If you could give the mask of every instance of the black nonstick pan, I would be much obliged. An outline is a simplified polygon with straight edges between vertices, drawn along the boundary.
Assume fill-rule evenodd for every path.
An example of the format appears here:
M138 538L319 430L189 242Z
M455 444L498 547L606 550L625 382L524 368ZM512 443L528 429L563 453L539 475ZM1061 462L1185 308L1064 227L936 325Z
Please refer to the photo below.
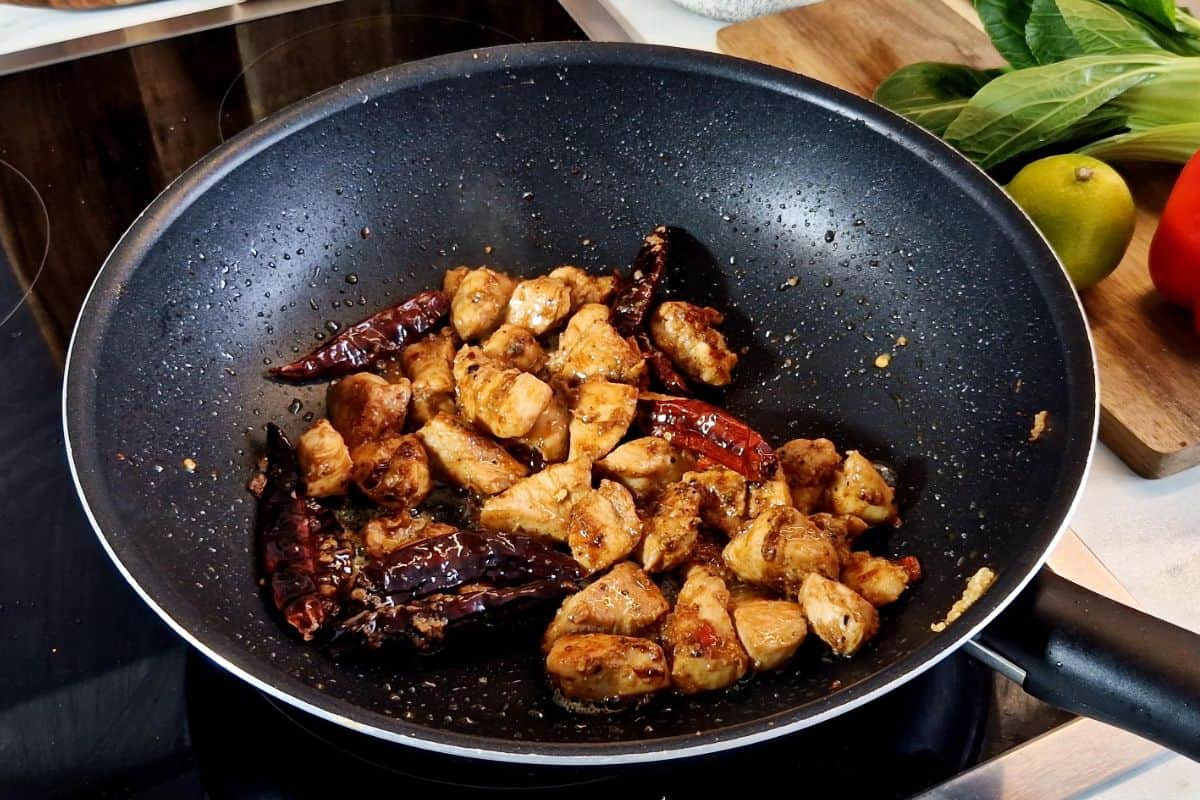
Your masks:
M1078 301L1046 243L995 183L939 141L884 110L823 84L739 60L657 47L571 43L495 48L408 64L345 83L277 114L208 155L159 197L118 243L88 295L70 350L64 401L66 435L80 494L109 553L126 578L172 627L214 661L271 695L354 730L420 747L480 758L537 763L618 763L676 758L742 745L820 723L902 684L965 644L1051 703L1116 722L1194 757L1200 756L1200 671L1196 636L1071 586L1041 568L1078 498L1093 446L1097 415L1094 359ZM263 373L315 345L319 336L437 283L448 266L488 263L522 274L569 262L597 270L628 264L645 232L661 222L689 234L667 289L672 295L729 309L731 340L748 350L724 402L775 442L821 434L894 465L905 525L873 541L878 551L919 555L927 576L899 607L886 610L879 637L853 660L836 660L806 647L790 668L716 695L658 700L635 712L595 717L571 716L551 703L533 637L494 638L429 660L362 659L338 662L294 637L268 609L257 582L252 499L246 488L270 420L296 436L322 408L323 386L284 386ZM983 565L1000 573L995 585L944 633L931 631ZM1034 415L1045 411L1050 428L1030 442Z

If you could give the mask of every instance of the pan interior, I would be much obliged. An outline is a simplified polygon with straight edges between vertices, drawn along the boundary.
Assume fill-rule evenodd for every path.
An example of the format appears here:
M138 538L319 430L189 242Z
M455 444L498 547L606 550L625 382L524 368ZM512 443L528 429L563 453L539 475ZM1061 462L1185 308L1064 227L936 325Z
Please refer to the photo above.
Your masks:
M955 643L930 632L978 567L996 567L1002 580L960 625L978 621L1034 568L1065 515L1089 448L1094 401L1089 347L1073 297L1046 246L993 185L923 133L830 88L738 62L647 48L554 45L454 56L370 76L278 117L183 177L121 243L91 294L71 355L66 412L75 465L89 508L124 569L170 618L221 659L314 707L402 737L511 751L631 752L665 738L724 741L750 729L812 718L902 676ZM330 330L434 285L451 266L487 264L522 275L570 262L596 271L627 265L646 230L663 222L690 234L669 288L676 296L726 309L731 341L747 350L724 402L776 442L821 435L895 466L905 525L872 539L879 552L919 555L927 577L898 607L885 610L878 640L852 661L833 659L811 643L789 668L718 695L657 701L634 713L602 717L569 716L551 704L532 635L491 639L430 661L381 660L337 663L291 637L266 608L256 582L251 499L245 488L268 420L297 436L323 407L323 386L293 387L264 380L263 370L311 348ZM1027 437L1036 411L1048 411L1051 429L1034 444Z

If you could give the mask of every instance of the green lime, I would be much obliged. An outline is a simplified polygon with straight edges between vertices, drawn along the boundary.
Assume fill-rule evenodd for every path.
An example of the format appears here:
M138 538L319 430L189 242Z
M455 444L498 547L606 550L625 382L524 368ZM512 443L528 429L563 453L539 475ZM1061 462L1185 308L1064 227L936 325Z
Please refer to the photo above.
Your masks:
M1136 218L1134 202L1128 187L1119 174L1104 162L1084 155L1065 154L1043 158L1024 167L1006 187L1010 195L1027 213L1050 243L1077 289L1089 288L1108 276L1118 265L1132 237Z

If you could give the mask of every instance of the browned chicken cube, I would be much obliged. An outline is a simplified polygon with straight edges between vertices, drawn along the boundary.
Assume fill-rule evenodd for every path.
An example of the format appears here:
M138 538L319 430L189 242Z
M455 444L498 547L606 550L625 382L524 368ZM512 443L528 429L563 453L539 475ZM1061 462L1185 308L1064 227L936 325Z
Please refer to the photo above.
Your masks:
M377 517L367 522L359 531L366 551L369 556L377 559L416 541L450 533L456 530L453 526L433 520L427 516L414 517L407 512Z
M840 578L841 582L859 594L874 606L879 607L896 601L910 584L921 577L919 562L911 556L895 561L865 552L856 551L848 554L843 564Z
M899 515L894 499L894 492L871 462L857 451L850 450L836 473L829 490L830 505L833 512L839 514L854 514L874 526L895 521Z
M645 370L644 360L637 346L621 336L609 322L610 311L606 305L586 304L573 315L559 338L558 348L550 355L548 367L552 375L563 381L584 381L594 377L616 382L637 384Z
M697 543L700 526L701 491L694 485L686 482L676 482L668 486L659 497L652 515L643 523L643 536L638 558L648 572L658 572L674 569L689 560Z
M572 313L586 304L602 304L607 302L614 292L616 280L613 275L593 276L576 266L565 265L551 271L548 276L563 281L571 287Z
M347 447L341 435L326 419L320 419L298 439L297 454L304 479L306 495L313 497L322 497L346 494L349 489L353 464Z
M682 480L697 486L701 492L701 518L705 525L713 527L731 537L737 534L747 514L747 481L739 474L723 467L714 466L705 470L685 473Z
M762 482L748 482L747 505L746 516L752 519L770 506L792 506L792 501L790 489L780 468L773 479Z
M598 489L589 492L576 502L569 516L567 541L574 559L590 573L595 573L627 557L637 545L641 537L642 524L637 514L633 497L626 488L612 481L602 479Z
M801 606L793 601L772 599L748 599L741 601L734 599L732 615L739 640L750 658L755 670L760 671L775 669L791 658L807 636L807 625Z
M525 328L535 335L540 335L556 327L569 316L572 306L572 293L570 285L556 277L542 276L535 278L524 280L517 284L509 300L506 315L506 322Z
M492 495L506 490L528 473L528 469L496 443L452 415L442 411L415 433L425 447L434 472L455 485L464 487L480 495Z
M527 434L517 437L513 441L538 454L544 463L556 463L567 459L568 455L570 416L565 398L556 391Z
M628 635L645 631L664 617L670 608L660 589L643 570L633 563L626 561L616 565L608 573L580 591L566 598L548 627L543 637L543 652L548 651L551 645L560 638L572 634L594 632Z
M695 457L689 452L676 448L661 438L653 437L642 437L618 446L595 464L599 473L622 483L640 500L654 497L661 493L667 485L680 480L695 464Z
M595 633L567 636L555 642L546 659L546 670L554 686L567 698L592 702L615 702L640 697L669 687L670 682L666 659L660 646L649 639Z
M828 535L838 551L839 562L844 566L848 559L853 542L864 532L869 529L869 525L859 517L851 515L836 515L823 512L809 515L809 520Z
M802 514L791 507L773 506L745 524L741 532L728 543L723 554L726 565L745 581L791 594L795 592L811 571L833 579L838 576L840 568L837 549L830 537Z
M723 335L714 326L724 322L724 316L715 309L677 301L666 301L659 304L650 317L649 327L652 340L686 376L697 381L715 386L725 386L732 382L732 372L739 358L729 347Z
M540 536L563 542L567 540L570 515L574 504L591 490L591 477L590 462L582 459L549 466L540 472L519 481L503 492L486 500L480 509L480 524L495 530Z
M425 499L432 489L432 480L428 458L419 438L412 434L363 443L352 451L353 468L352 475L354 481L365 496L375 503L388 508L405 509L415 506Z
M499 438L515 438L528 433L552 399L553 392L550 386L533 375L486 356L477 347L463 346L455 357L453 368L458 406L463 418Z
M467 272L459 281L451 301L450 322L463 341L473 341L484 338L496 330L504 320L509 300L517 283L507 275L484 267Z
M824 508L826 491L832 483L841 459L834 444L827 439L795 439L775 449L792 496L792 504L803 513L812 513Z
M738 639L729 610L731 602L730 594L723 580L706 568L698 566L691 569L677 599L675 607L664 625L663 636L671 665L671 681L678 691L688 694L724 688L734 683L746 673L749 667L749 660Z
M471 271L471 268L467 266L459 266L446 271L443 280L443 292L452 300L463 280Z
M575 389L572 398L570 432L570 459L581 458L598 459L609 453L626 433L635 416L638 394L636 386L596 379L584 382Z
M391 383L376 375L364 372L350 375L328 386L326 402L326 413L332 425L342 436L351 452L363 442L402 435L411 393L410 381L404 379Z
M404 370L411 382L412 395L410 415L415 426L423 425L442 410L453 414L455 408L452 364L457 346L457 338L453 330L448 327L441 331L418 340L407 346L402 352L400 357Z
M484 354L525 372L537 374L546 366L547 356L534 335L528 330L520 326L506 323L500 326L485 342L481 348Z
M879 622L878 613L870 603L851 589L839 582L822 576L814 572L806 577L799 593L799 600L812 631L838 655L851 656L877 632Z

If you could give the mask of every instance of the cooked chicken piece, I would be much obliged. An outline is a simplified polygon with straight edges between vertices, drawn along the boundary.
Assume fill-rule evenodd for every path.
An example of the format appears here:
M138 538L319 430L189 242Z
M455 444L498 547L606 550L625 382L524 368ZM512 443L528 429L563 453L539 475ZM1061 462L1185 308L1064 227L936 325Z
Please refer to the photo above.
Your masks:
M865 552L855 551L848 554L843 564L840 577L841 582L859 594L874 606L879 607L897 601L909 584L921 577L919 564L913 556L894 561Z
M666 660L660 645L647 639L607 634L580 634L566 637L555 642L546 659L546 669L552 682L565 697L585 701L619 701L652 693L670 687L670 681Z
M658 495L669 484L680 480L694 465L695 459L691 453L677 449L664 440L656 437L644 437L624 443L594 464L600 473L623 484L640 500Z
M751 599L739 602L736 598L733 603L733 619L739 640L750 658L755 670L762 671L774 669L792 657L807 636L807 625L803 611L799 604L787 600Z
M852 514L860 517L873 526L896 521L898 510L894 501L894 490L886 482L870 461L857 451L851 450L847 454L829 489L829 497L832 510L838 514Z
M550 271L549 276L567 283L571 289L572 312L589 303L603 304L607 302L615 290L616 279L613 275L593 276L576 266L565 265Z
M374 374L362 372L350 375L329 386L326 399L326 413L332 425L342 436L351 452L363 442L402 435L411 391L410 381L402 379L393 384Z
M509 300L506 315L506 323L522 326L536 335L540 335L556 327L570 314L572 306L572 294L570 284L551 276L542 276L518 282Z
M701 491L702 496L701 509L701 518L704 523L721 531L731 537L736 535L747 515L747 482L740 474L720 466L714 466L704 470L686 473L681 480L696 485Z
M675 365L690 378L714 386L726 386L731 382L733 369L739 358L728 346L724 337L714 326L724 322L724 316L715 309L677 301L666 301L659 304L649 319L649 329L653 343L668 356Z
M684 482L677 482L669 485L660 496L653 513L643 524L643 537L638 558L648 572L660 572L675 568L689 559L697 542L700 524L701 490L694 485Z
M479 523L493 530L524 533L565 542L568 536L568 525L572 508L591 488L591 462L582 459L549 466L540 472L519 481L503 492L486 500L481 507Z
M589 491L574 506L569 516L567 541L574 559L591 573L595 573L628 556L637 545L641 537L642 524L637 514L633 497L625 487L612 481L602 480L597 490Z
M872 605L847 586L811 572L805 579L799 593L799 601L812 631L838 655L851 656L877 632L879 622L878 613Z
M460 266L449 270L445 273L443 281L443 292L452 299L456 293L466 275L472 271L469 266Z
M739 641L729 612L730 594L723 580L705 567L695 567L690 570L686 581L680 591L674 610L667 618L663 631L663 637L671 664L671 679L676 689L687 694L723 688L733 684L747 672L750 663Z
M535 337L530 331L518 325L504 323L485 342L482 347L483 353L520 370L535 374L541 372L547 361L547 356Z
M775 449L792 495L792 504L803 513L811 513L824 507L825 493L833 481L841 458L832 442L823 438L813 440L795 439Z
M428 456L418 437L411 434L363 443L352 451L353 468L352 478L364 495L377 504L388 508L405 509L418 505L433 490Z
M858 517L851 515L841 515L837 516L823 512L810 515L809 520L830 537L838 552L840 563L844 566L847 562L853 542L864 532L869 529L868 524Z
M771 480L759 483L753 482L748 483L747 506L747 517L752 518L758 515L767 508L773 506L792 506L791 492L781 469L777 471L776 476Z
M419 540L452 533L456 530L453 526L433 520L427 516L415 517L406 512L378 517L367 522L359 531L367 553L370 557L378 559L400 548Z
M539 416L528 433L512 440L537 453L545 463L556 463L567 459L568 455L569 429L571 418L566 401L559 392L555 392L546 407Z
M533 375L486 356L477 347L463 346L455 356L453 369L458 407L463 418L499 438L513 438L526 435L552 400L553 392L550 386Z
M455 485L467 488L480 495L492 495L507 489L527 474L528 470L500 446L450 414L441 412L415 433L425 447L434 472Z
M636 564L627 561L616 565L605 575L582 590L566 598L545 632L542 645L545 653L558 638L572 634L595 632L627 635L640 633L656 623L671 609L657 585Z
M320 419L299 438L296 449L300 467L304 477L306 495L313 497L324 497L344 494L348 491L351 480L352 463L349 451L340 433L325 419Z
M461 279L451 300L451 323L463 341L472 341L486 337L498 328L504 320L508 303L517 283L510 277L485 267L469 271Z
M726 564L744 581L776 589L787 594L793 594L811 571L835 579L839 573L838 552L831 538L801 513L788 506L773 506L745 524L741 532L729 542L723 553Z
M637 346L623 338L608 322L610 311L605 305L587 304L572 316L566 328L560 336L558 347L550 356L548 366L551 374L565 381L583 381L593 377L617 382L637 384L645 369L644 361Z
M402 351L400 358L405 372L411 381L412 400L411 405L411 417L415 426L423 425L439 412L444 411L453 413L455 409L452 364L457 346L456 336L452 328L446 327L441 331L418 340L409 345Z
M570 459L581 457L597 460L610 452L627 432L636 412L638 390L634 386L602 380L590 380L581 384L573 393L571 409L572 419L570 425Z

